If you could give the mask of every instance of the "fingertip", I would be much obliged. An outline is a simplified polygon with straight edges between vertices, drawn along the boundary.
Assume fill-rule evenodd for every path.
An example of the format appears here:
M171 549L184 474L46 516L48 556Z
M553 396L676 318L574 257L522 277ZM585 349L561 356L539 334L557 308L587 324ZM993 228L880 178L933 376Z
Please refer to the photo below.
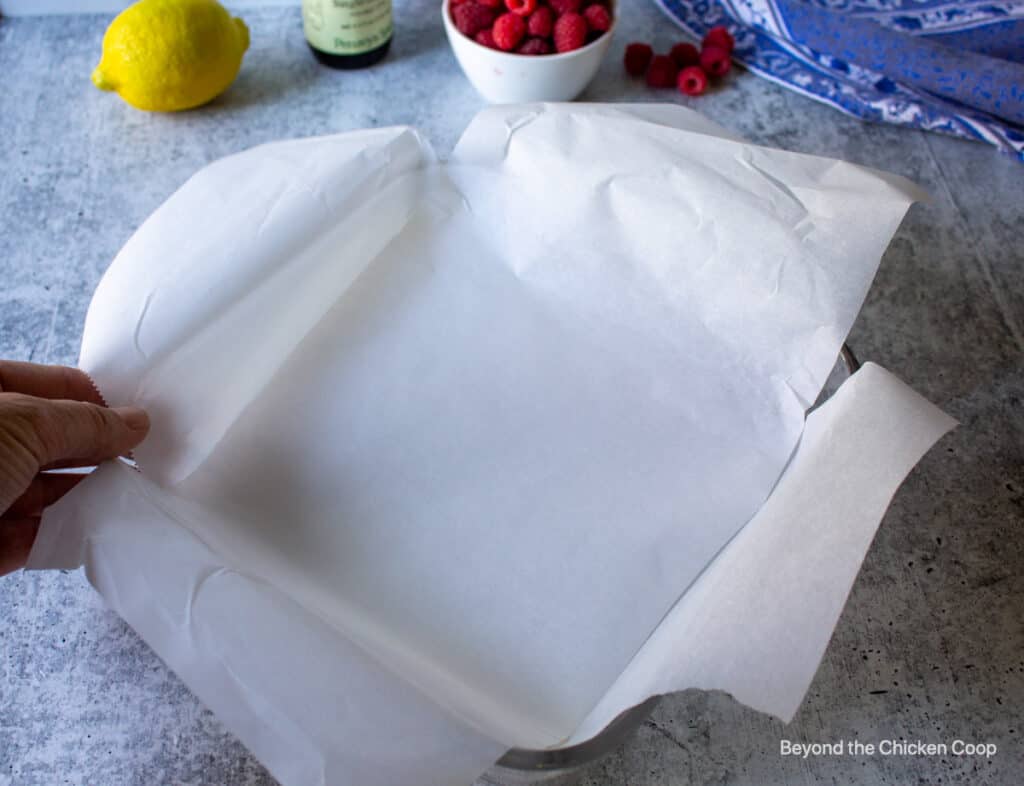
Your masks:
M137 435L140 440L148 433L150 426L150 420L146 411L140 408L128 406L130 407L119 407L112 409L119 417L133 434Z

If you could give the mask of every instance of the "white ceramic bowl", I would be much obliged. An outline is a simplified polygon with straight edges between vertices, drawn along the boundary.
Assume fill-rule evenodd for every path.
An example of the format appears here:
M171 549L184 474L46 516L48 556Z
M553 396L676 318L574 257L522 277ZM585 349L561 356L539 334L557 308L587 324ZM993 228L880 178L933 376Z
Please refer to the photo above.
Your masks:
M479 93L491 103L519 103L541 101L569 101L578 96L594 77L609 47L617 22L617 3L611 3L612 28L595 40L581 48L567 53L533 56L510 53L488 48L463 35L455 26L450 15L449 0L444 0L442 8L443 22L448 39L462 70Z

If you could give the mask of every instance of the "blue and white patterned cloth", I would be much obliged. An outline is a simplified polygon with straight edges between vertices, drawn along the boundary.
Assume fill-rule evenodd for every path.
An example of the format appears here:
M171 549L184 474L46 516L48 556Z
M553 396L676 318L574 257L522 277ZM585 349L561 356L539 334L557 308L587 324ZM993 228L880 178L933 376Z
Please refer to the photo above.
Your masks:
M697 39L711 27L722 23L735 32L737 42L734 58L757 74L860 118L937 131L990 143L1024 160L1024 0L656 0L667 14Z

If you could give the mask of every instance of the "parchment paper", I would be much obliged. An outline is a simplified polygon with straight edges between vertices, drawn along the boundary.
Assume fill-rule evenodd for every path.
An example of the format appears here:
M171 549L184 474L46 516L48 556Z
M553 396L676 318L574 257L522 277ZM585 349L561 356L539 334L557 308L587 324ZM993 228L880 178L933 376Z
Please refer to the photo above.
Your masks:
M651 689L750 679L751 662L714 672L670 668L693 621L744 619L751 585L714 579L725 558L763 563L780 597L814 579L823 541L794 558L771 543L740 547L751 526L711 561L764 504L800 441L806 406L815 399L859 308L885 246L917 191L906 181L839 162L760 148L732 139L681 107L543 106L489 109L476 118L444 166L412 129L386 129L266 146L213 164L199 173L150 218L115 260L89 310L81 361L112 405L141 404L153 414L154 432L137 453L142 477L120 467L102 470L45 519L32 565L86 563L94 584L285 783L425 783L408 756L428 762L437 783L460 783L504 746L543 747L587 735ZM884 436L871 450L896 455L885 476L861 479L883 495L838 556L847 573L825 574L831 592L809 624L806 651L775 689L745 691L742 700L783 715L799 702L887 499L914 460ZM365 714L370 722L404 714L421 747L375 745L335 722ZM923 401L910 395L913 429L912 445L929 445L945 427ZM323 680L331 680L342 709L311 698ZM305 664L313 648L321 666L290 671L294 658ZM275 690L261 685L275 669L287 675ZM700 658L715 654L714 636L701 638ZM779 634L769 621L753 652ZM307 755L284 754L297 738ZM162 623L143 619L163 607Z

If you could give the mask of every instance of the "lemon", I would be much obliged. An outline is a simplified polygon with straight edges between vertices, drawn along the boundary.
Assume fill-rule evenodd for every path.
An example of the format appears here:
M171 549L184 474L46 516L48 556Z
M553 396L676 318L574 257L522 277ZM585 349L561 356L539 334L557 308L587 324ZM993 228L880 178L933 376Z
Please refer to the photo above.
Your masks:
M232 17L216 0L140 0L115 18L104 35L102 57L92 76L93 83L102 90L114 90L130 105L143 110L168 112L189 109L206 103L227 89L236 77L249 42L248 28L241 19Z

